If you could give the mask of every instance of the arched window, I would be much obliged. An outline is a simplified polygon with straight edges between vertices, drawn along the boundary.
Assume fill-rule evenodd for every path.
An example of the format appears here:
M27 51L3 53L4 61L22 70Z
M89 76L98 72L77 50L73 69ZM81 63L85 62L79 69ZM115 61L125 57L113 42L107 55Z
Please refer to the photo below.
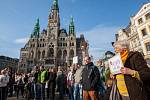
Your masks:
M45 51L43 51L42 54L42 58L46 57L45 56Z
M61 58L62 56L62 51L60 49L57 54L57 57Z
M34 52L32 50L31 53L30 57L33 59L34 55Z
M72 43L72 46L74 46L74 43Z
M39 60L41 56L41 52L39 51L38 51L38 58Z
M70 57L73 58L74 56L74 51L72 50L70 50Z
M48 55L48 57L54 57L54 49L53 48L49 48Z
M63 52L63 58L66 59L67 53L67 51L65 49Z

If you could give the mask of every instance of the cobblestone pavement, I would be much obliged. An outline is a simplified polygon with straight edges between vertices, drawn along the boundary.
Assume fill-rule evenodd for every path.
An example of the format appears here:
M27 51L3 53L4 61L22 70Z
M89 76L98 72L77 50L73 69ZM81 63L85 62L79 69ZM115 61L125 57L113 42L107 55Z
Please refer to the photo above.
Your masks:
M8 97L7 100L28 100L24 98L21 97L21 95L18 99L15 97ZM58 92L57 94L56 92L55 97L56 95L55 100L59 100L58 97ZM70 99L66 96L65 95L64 100L68 100ZM31 100L33 100L32 98ZM46 100L48 100L47 98ZM50 99L49 98L49 100L50 100Z

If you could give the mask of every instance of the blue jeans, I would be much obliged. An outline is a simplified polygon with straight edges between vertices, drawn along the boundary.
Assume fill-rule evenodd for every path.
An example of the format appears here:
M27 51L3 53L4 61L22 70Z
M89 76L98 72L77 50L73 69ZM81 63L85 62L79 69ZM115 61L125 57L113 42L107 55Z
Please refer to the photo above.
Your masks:
M34 100L41 100L41 92L42 88L41 90L41 84L39 83L34 83Z
M75 83L74 86L74 100L78 100L78 94L79 96L79 100L83 100L82 97L82 85L77 83Z

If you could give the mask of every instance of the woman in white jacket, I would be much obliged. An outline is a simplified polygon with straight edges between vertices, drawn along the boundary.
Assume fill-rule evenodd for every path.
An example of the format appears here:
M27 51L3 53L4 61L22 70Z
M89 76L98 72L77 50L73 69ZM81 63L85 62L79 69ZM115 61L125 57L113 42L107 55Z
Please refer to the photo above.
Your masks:
M7 84L9 81L9 76L7 75L7 71L6 70L2 70L1 72L0 79L0 100L6 100L7 96Z

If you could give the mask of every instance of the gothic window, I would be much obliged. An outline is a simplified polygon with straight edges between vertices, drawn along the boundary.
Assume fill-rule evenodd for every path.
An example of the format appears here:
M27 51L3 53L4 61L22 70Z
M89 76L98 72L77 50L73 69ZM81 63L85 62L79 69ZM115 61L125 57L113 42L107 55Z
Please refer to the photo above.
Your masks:
M74 46L74 43L72 43L72 46Z
M67 51L65 49L63 52L63 58L66 59L67 53Z
M74 51L72 50L70 50L70 57L73 58L74 56Z
M45 51L43 51L42 54L42 58L46 57L45 56Z
M54 49L52 48L50 48L48 52L48 57L54 57Z
M54 46L53 42L52 44L51 42L49 45L50 48L53 48Z
M31 53L30 57L33 59L34 55L34 52L32 50Z
M35 47L35 44L31 45L34 47Z
M57 57L61 58L62 56L62 52L63 51L59 50L57 56Z
M63 46L66 46L66 43L63 43Z
M42 52L38 51L38 59L40 59L41 53Z

